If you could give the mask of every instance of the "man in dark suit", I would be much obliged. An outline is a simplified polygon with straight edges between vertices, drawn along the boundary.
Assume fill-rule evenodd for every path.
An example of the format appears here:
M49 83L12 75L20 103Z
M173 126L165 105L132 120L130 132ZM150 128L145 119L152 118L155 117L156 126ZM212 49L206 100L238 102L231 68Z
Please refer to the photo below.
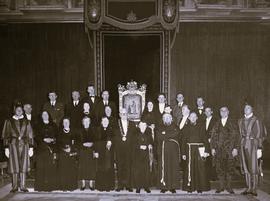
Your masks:
M82 124L82 108L80 99L80 95L79 91L73 91L72 94L72 101L67 105L66 110L66 114L69 118L70 117L71 124L71 128L75 129L76 130L80 129Z
M182 93L178 93L176 97L177 104L175 105L173 109L173 113L172 113L174 118L174 122L175 121L177 125L179 124L183 115L182 114L182 108L184 104L184 97Z
M211 108L210 107L206 107L204 113L206 117L204 121L204 126L206 133L206 135L210 146L211 138L211 131L215 124L217 120L213 115L213 112ZM212 164L212 156L210 152L210 156L206 159L207 172L210 179L215 180L216 180L216 171Z
M97 106L95 114L96 114L97 122L101 122L101 118L105 115L105 108L106 106L110 106L111 110L112 110L112 114L111 114L114 118L116 115L116 110L117 112L116 106L114 102L109 100L109 91L105 90L102 93L102 100L100 101L99 102Z
M83 104L84 102L88 102L89 103L91 108L95 109L97 106L100 100L100 96L99 98L95 93L95 89L94 85L92 85L90 84L87 88L88 96L84 97L82 100Z
M204 97L198 96L200 97L197 97L196 103L197 107L194 111L197 113L198 117L198 123L202 123L204 120L204 111L205 107L204 106L205 102L203 98Z
M162 117L165 112L165 108L168 106L166 102L166 98L165 94L161 93L158 96L158 103L154 109L155 114L157 122L157 125L161 125L162 123Z
M44 110L48 111L51 116L54 123L56 123L57 126L59 126L61 120L64 116L64 112L65 112L64 108L64 104L62 103L57 101L57 95L55 91L51 91L48 96L49 98L49 102L45 103L43 107L43 111Z

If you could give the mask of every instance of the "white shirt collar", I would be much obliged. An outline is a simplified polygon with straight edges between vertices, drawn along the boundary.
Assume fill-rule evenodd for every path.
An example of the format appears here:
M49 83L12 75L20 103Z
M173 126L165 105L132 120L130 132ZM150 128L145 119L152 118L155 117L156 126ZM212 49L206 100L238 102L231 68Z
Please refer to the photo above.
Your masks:
M165 109L165 103L159 103L159 109L160 113L163 113Z
M26 118L29 120L31 120L32 115L30 114L26 114Z
M179 101L178 106L181 106L182 107L184 103L185 102L180 102Z
M42 122L44 122L44 124L49 124L49 120L47 120Z
M22 114L21 116L13 115L13 117L12 118L16 120L19 120L24 118L24 116Z
M202 106L197 108L200 110L203 110L204 108L204 106Z
M50 101L51 105L54 105L55 107L56 101Z
M221 118L221 122L223 126L225 126L227 121L228 117L224 118Z
M209 116L211 117L207 117L206 120L210 121L211 120L213 116Z
M252 117L253 115L253 113L249 114L251 115L244 115L246 119L248 119Z

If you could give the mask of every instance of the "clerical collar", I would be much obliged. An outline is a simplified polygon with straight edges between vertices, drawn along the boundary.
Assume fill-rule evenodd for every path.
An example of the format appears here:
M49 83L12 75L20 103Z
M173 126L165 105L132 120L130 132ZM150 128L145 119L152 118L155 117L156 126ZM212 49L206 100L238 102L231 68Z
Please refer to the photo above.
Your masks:
M252 113L248 115L244 114L246 115L244 115L246 119L248 119L252 117L253 115L253 113Z
M24 117L23 115L17 116L18 115L13 115L13 119L18 120L25 118Z
M62 130L66 133L69 133L70 132L70 128L65 128Z
M178 106L182 106L183 104L183 102L180 102L179 101Z

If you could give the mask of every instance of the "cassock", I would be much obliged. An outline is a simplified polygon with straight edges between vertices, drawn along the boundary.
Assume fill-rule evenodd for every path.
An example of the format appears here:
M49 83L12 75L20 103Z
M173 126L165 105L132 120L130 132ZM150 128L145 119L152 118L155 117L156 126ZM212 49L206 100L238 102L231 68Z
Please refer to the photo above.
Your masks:
M247 187L256 190L257 186L257 176L262 174L261 170L257 156L257 150L263 148L263 143L264 139L266 136L266 130L261 121L254 115L245 118L241 118L238 123L240 132L240 150L241 162L243 170L245 174L246 178ZM253 181L253 188L252 186L251 182Z
M203 148L205 151L203 152L209 153L210 151L209 144L202 124L193 124L189 123L183 131L182 142L181 140L182 146L182 155L186 155L186 160L184 168L183 177L183 187L182 185L183 190L191 192L194 191L206 191L210 190L210 184L209 179L207 173L206 158L200 155L199 149Z
M114 172L114 154L113 129L109 122L109 125L106 129L101 126L97 128L97 137L95 146L96 148L96 152L98 152L99 156L97 160L97 166L96 185L96 189L102 191L106 191L113 190L115 185ZM106 147L107 143L111 144L110 148Z
M79 134L79 138L77 142L77 146L79 150L79 156L78 163L79 161L78 168L78 179L81 180L95 180L96 174L96 159L94 158L95 148L95 142L96 136L95 132L96 132L94 127L90 126L89 128L83 128L81 129ZM86 147L84 143L92 143L92 147Z
M48 191L57 190L57 164L56 160L57 148L56 144L57 132L57 127L55 123L51 122L47 124L42 121L36 126L36 134L35 138L36 144L36 164L35 183L34 187L36 191ZM47 138L50 138L54 141L50 142L46 142L43 140Z
M134 142L133 146L134 148L133 155L132 176L133 177L132 181L132 186L135 188L143 188L147 189L150 187L151 183L151 173L153 169L153 165L150 160L152 160L151 156L153 155L152 150L152 148L149 148L149 145L153 146L153 142L151 134L151 131L148 127L143 134L139 129L136 129L135 135L134 138Z
M68 104L67 105L66 110L66 114L70 119L71 128L72 128L76 130L80 129L82 126L82 105L80 100L76 101L73 101Z
M216 118L213 116L210 117L205 119L203 123L205 130L207 139L210 147L211 137L211 130L213 129L214 125L216 122ZM214 166L213 165L212 158L212 154L210 151L210 156L206 158L207 168L207 173L210 179L215 180L216 180L216 171Z
M158 127L157 132L157 146L158 168L158 181L161 189L167 190L171 190L176 189L180 187L180 169L179 165L180 159L179 133L179 129L175 124L167 125L169 126L163 124Z
M100 124L102 117L105 116L105 108L106 106L110 106L110 107L112 111L111 115L114 117L116 117L117 113L117 111L115 103L112 101L105 101L101 100L97 105L96 112L95 112L97 120L97 124Z
M30 169L30 161L28 153L30 145L31 146L33 146L34 142L33 133L31 125L29 121L24 118L19 119L13 118L9 118L11 119L6 120L4 124L2 135L3 140L5 148L9 148L10 155L9 156L9 161L8 172L12 174L25 173L27 173Z
M64 104L60 102L56 101L55 103L48 102L44 104L43 109L43 110L47 111L50 115L54 123L56 123L57 126L59 126L60 122L64 116L65 109L64 108Z
M156 133L155 131L156 129L153 130L149 128L149 130L150 130L153 143L153 151L152 149L153 155L152 169L151 174L151 184L152 186L156 186L157 184L157 146ZM145 110L142 115L142 121L147 123L147 126L151 126L153 123L156 127L157 118L156 120L155 112L154 111L150 112L147 110Z
M59 151L58 168L59 188L59 189L64 191L69 190L71 191L77 189L77 156L77 152L75 144L77 134L72 131L73 130L66 131L62 129L59 133L58 136L57 140ZM71 150L66 150L69 148Z
M135 132L135 126L133 122L127 121L123 121L119 119L115 128L114 133L115 148L116 156L117 175L118 181L118 189L127 188L131 188L131 178L132 158L133 144Z

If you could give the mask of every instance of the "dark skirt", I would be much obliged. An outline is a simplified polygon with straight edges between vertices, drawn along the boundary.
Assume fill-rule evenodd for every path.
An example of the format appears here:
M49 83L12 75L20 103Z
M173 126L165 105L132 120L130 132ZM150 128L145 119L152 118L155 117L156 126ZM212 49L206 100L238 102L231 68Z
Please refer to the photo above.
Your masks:
M38 152L36 156L36 163L35 176L35 180L34 189L37 191L51 191L56 190L58 189L57 174L57 165L56 160L53 159L53 154L52 154L48 151L41 151L43 152Z
M99 157L97 161L97 165L96 184L96 189L103 191L113 190L115 185L114 169L113 160L114 155L113 154L113 146L109 151L106 147L106 141L101 141L103 142L99 142L96 144L97 152L99 153Z
M78 179L81 180L95 180L96 172L96 159L93 158L93 150L92 148L88 148L86 149L81 149L79 153L79 157L78 174Z
M71 191L77 189L78 185L77 176L77 170L78 172L76 156L68 156L70 155L64 152L60 152L59 157L58 168L59 186L59 190L67 190Z

